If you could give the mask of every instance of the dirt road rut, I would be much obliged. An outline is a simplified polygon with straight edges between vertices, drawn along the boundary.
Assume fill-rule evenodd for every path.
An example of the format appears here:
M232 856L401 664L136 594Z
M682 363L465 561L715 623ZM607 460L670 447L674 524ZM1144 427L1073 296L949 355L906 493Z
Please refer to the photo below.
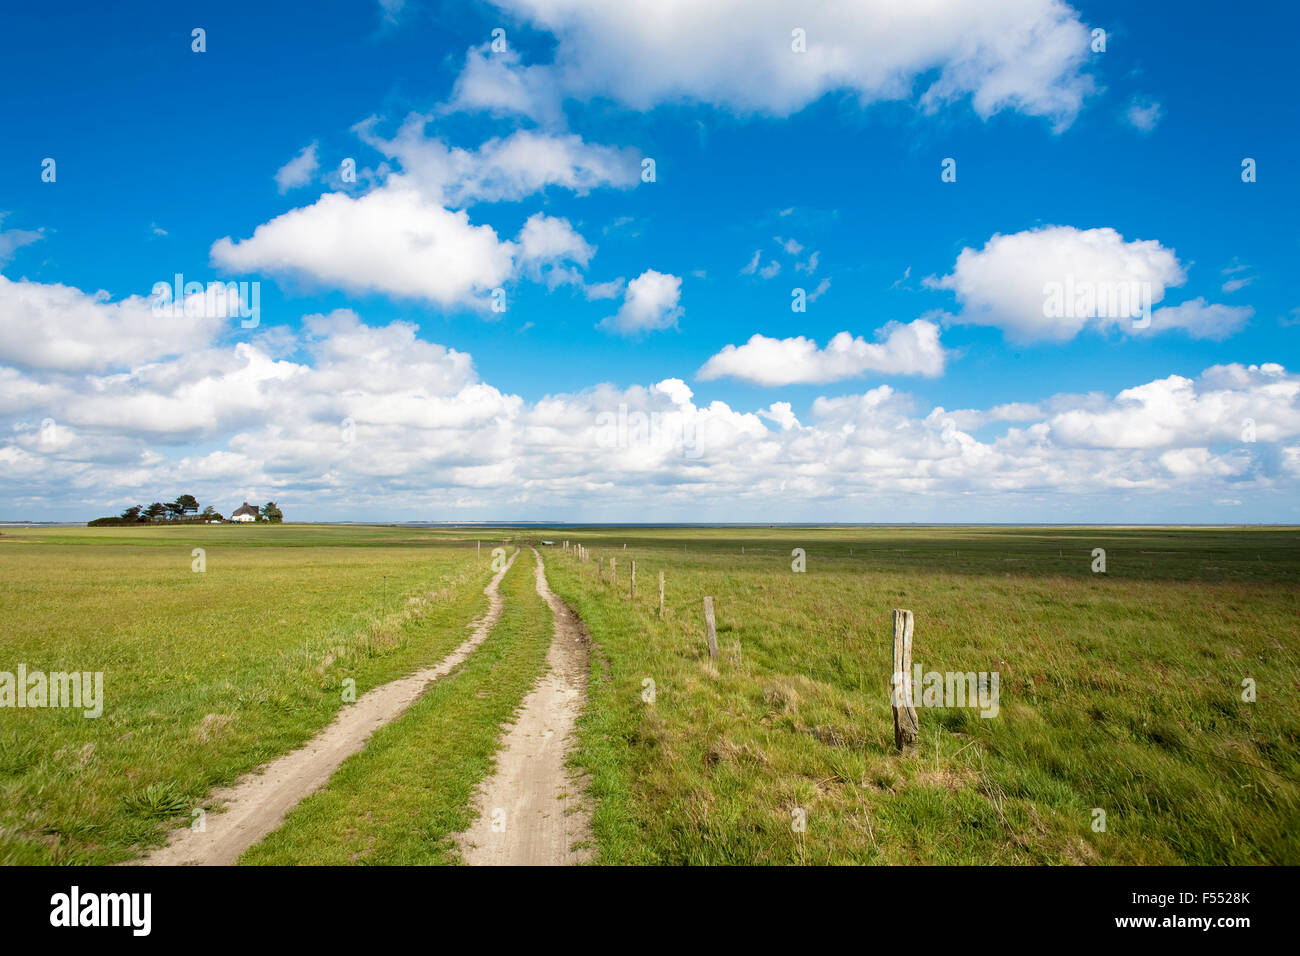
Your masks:
M537 592L550 606L554 619L554 633L547 659L549 669L523 702L517 722L506 732L496 759L496 770L477 792L474 802L480 814L475 824L457 838L465 861L471 865L562 865L586 862L591 856L591 816L582 786L565 765L571 749L574 726L586 700L588 643L579 618L548 588L543 561L534 548Z

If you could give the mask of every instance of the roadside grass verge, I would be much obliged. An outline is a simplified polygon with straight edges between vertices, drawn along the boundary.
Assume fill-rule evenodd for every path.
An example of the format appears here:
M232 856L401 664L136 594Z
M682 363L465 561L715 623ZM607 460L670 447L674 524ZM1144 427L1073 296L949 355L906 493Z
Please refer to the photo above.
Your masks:
M1300 639L1299 536L1293 531L1092 532L1110 546L1108 575L1090 573L1089 533L1038 529L981 531L838 529L711 529L694 539L690 530L605 529L547 533L585 543L594 554L587 565L562 552L547 564L551 586L581 614L594 639L589 705L580 723L575 764L590 774L600 863L1300 864ZM915 660L927 671L1000 672L1000 711L988 720L970 708L918 708L922 736L915 756L895 755L889 701L891 611L909 607L916 615ZM719 660L708 660L701 606L705 593L717 600ZM596 579L595 556L618 559L618 585ZM667 571L667 620L656 620L658 570ZM807 573L791 572L791 547L808 549ZM626 571L634 558L638 566L638 599L629 602ZM1256 682L1257 702L1241 700L1245 677ZM654 680L655 703L642 701L645 679ZM1093 830L1095 809L1105 811L1105 831ZM795 828L796 810L806 814L806 831Z
M504 607L494 630L458 669L436 682L398 719L374 732L364 749L343 762L326 786L294 807L281 827L243 854L240 863L260 865L442 865L460 861L453 837L469 827L475 816L470 804L476 786L491 773L504 724L510 723L528 692L542 673L554 626L550 609L535 591L535 558L524 550L500 584Z
M354 680L357 694L442 658L466 637L466 623L487 609L483 588L491 576L487 550L480 559L472 545L404 529L308 528L287 526L23 530L21 538L0 543L0 671L103 671L104 712L98 719L85 719L80 710L0 708L0 864L104 864L125 860L161 843L170 827L187 821L209 791L304 743L328 723L342 704L343 681ZM193 572L193 548L205 549L206 571Z

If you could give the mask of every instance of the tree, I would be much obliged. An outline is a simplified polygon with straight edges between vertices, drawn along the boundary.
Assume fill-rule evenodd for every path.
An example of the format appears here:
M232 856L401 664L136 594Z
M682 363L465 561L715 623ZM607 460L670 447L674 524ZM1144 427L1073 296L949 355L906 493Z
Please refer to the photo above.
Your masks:
M183 513L182 505L178 502L168 502L163 505L167 513L168 520L170 520L181 517Z
M199 509L199 503L195 497L189 494L183 494L176 499L176 503L180 508L180 512L182 516L187 513L196 513Z
M274 502L268 502L261 508L261 518L272 523L280 523L283 519L283 515L281 511Z
M144 513L147 518L152 521L157 520L167 514L167 507L159 502L154 502L146 509Z
M141 513L144 507L140 505L129 506L122 514L121 518L132 521L142 521Z

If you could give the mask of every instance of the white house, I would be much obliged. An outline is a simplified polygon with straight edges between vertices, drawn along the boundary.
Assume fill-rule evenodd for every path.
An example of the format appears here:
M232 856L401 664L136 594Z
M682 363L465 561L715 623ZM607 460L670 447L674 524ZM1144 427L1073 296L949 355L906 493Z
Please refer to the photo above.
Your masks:
M256 521L260 510L255 506L251 506L246 500L242 506L234 510L231 516L231 520L237 522L251 522Z

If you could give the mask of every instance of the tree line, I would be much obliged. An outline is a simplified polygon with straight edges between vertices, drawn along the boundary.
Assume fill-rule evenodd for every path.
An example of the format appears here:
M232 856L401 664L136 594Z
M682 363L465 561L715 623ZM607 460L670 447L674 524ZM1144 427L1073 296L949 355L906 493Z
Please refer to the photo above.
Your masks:
M88 526L129 525L147 523L188 522L203 523L228 520L210 505L200 510L200 503L193 495L184 494L169 502L155 502L147 506L135 505L126 508L120 516L101 517L88 522ZM258 510L257 521L262 522L279 523L283 521L283 512L273 501L269 501Z

